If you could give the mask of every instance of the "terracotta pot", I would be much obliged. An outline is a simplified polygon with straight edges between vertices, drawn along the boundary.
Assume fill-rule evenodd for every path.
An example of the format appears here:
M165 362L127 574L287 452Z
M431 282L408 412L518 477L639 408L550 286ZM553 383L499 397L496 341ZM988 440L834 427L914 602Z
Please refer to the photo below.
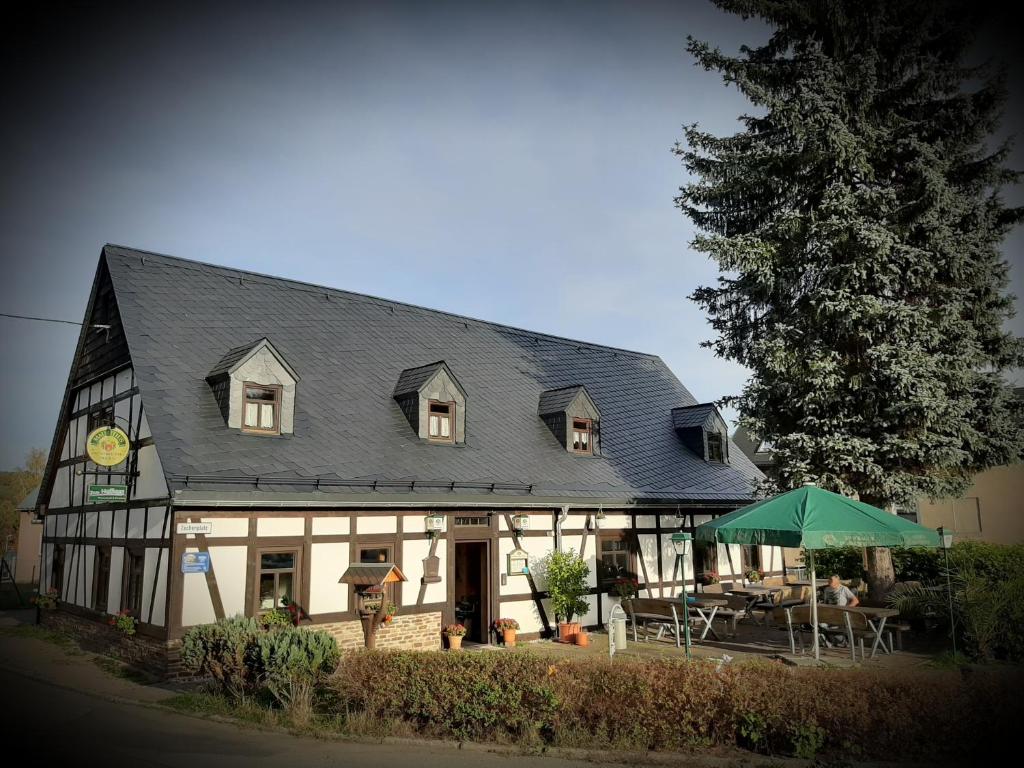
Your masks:
M582 647L589 647L589 635L586 631L581 629L575 636L575 645Z
M516 644L516 629L503 629L503 641L506 646L510 647L514 647Z
M448 641L450 650L460 650L462 646L463 635L458 636L448 635Z
M387 615L383 618L384 623L391 623L393 619L393 615Z
M573 644L575 640L575 636L579 631L581 625L577 622L559 622L559 642L569 644Z

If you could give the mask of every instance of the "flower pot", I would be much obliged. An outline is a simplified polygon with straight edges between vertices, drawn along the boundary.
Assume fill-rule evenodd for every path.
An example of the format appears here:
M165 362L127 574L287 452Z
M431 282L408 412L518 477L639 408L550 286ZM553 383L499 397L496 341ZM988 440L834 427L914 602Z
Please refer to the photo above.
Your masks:
M589 647L589 634L585 630L581 629L575 636L575 645L582 647Z
M448 641L450 650L461 650L462 644L463 636L452 636L448 636Z
M559 622L559 642L567 644L573 644L575 640L575 636L579 631L581 625L577 622Z
M512 647L516 646L516 629L503 629L503 641L505 646Z
M393 619L393 615L386 615L383 620L384 623L391 623Z

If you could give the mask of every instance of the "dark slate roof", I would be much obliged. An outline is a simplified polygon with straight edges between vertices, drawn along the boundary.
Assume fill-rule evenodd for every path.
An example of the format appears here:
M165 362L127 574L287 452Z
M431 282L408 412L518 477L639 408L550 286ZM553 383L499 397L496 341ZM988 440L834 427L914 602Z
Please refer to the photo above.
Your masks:
M353 293L109 245L104 251L152 435L172 489L202 490L219 491L232 488L266 494L309 492L314 482L364 483L368 495L370 483L431 485L508 483L543 498L730 502L749 499L760 472L737 450L730 465L705 463L685 448L673 428L672 408L696 404L693 397L658 357L527 331ZM266 336L302 379L297 387L293 435L262 437L227 429L206 376L229 351ZM392 395L403 371L443 359L467 394L466 443L442 446L419 440ZM602 412L602 456L577 457L561 448L536 410L542 391L584 385ZM216 475L217 483L196 479Z
M711 416L717 413L717 409L715 405L711 403L705 403L682 407L677 407L672 410L672 415L673 425L675 429L681 429L701 427L705 426Z
M543 416L562 412L572 403L583 387L577 385L551 390L547 390L540 395L538 409L538 414Z
M261 339L234 348L228 351L209 373L208 378L216 378L216 377L229 374L236 364L250 353L262 340Z

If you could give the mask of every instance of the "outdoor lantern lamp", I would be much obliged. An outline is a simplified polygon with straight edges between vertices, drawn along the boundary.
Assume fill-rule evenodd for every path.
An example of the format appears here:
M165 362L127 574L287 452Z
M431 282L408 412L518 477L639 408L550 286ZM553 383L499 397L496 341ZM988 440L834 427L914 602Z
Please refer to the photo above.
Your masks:
M947 533L944 527L940 526L937 530L940 538L940 544L944 552L945 564L945 569L947 577L947 592L949 604L954 661L957 655L956 646L955 615L953 605L953 599L951 585L951 581L948 557L948 553L953 541L953 533Z
M686 560L692 555L692 535L687 532L678 532L671 535L672 544L678 560L681 559L681 571L683 585L682 596L685 636L685 644L687 659L691 658L691 647L689 613L689 603L686 586L685 569Z
M425 530L430 536L434 536L443 531L444 529L444 517L441 515L435 514L431 514L424 517L425 526Z

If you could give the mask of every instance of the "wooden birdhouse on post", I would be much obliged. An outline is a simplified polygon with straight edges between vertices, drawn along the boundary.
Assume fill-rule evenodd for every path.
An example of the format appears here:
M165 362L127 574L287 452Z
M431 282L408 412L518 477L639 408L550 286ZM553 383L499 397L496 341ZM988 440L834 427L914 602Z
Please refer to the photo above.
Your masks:
M401 570L394 563L362 563L350 565L341 578L339 582L353 585L355 589L356 605L363 627L365 647L374 649L376 630L388 614L388 601L385 592L386 584L408 581Z

